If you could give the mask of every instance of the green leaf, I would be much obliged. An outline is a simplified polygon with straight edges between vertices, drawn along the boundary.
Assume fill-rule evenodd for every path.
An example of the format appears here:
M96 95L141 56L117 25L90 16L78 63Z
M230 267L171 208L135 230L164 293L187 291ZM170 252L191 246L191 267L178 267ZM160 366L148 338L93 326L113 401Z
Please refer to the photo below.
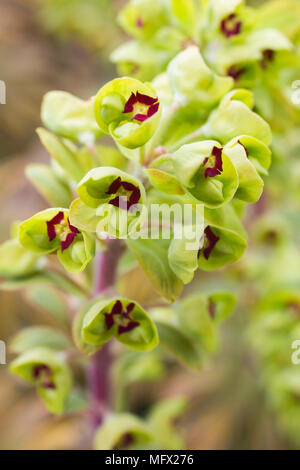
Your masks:
M96 123L93 110L94 104L94 98L84 101L64 91L52 91L47 93L44 97L41 110L41 117L44 125L54 133L66 138L84 143L92 141L101 137L102 133Z
M19 354L31 349L38 347L43 347L58 351L66 349L71 347L71 344L67 337L62 333L60 331L53 328L40 326L34 327L29 327L22 330L16 334L10 343L10 349L15 353Z
M77 182L84 176L84 173L78 162L76 155L63 141L63 140L58 137L50 132L42 128L38 128L37 131L38 134L42 143L56 161L67 174L71 179Z
M78 297L85 298L86 296L80 288L65 276L57 272L47 271L42 271L40 270L19 278L15 278L9 279L0 283L0 290L15 290L23 288L34 285L51 285L62 291L66 292L71 295Z
M181 239L176 239L174 238L171 242L168 252L168 258L170 266L174 273L181 279L184 284L190 283L193 279L194 273L198 267L198 259L199 241L203 233L204 225L201 232L201 227L198 227L201 234L197 240L193 239L187 239L184 233ZM193 249L189 245L192 243L198 245ZM195 227L192 227L192 234L196 235ZM185 231L188 227L184 227Z
M184 365L193 369L199 370L202 365L202 356L199 352L192 340L182 333L182 331L174 326L163 323L156 321L160 343L162 347L168 351L171 355L184 364Z
M157 290L165 297L171 301L174 301L179 295L182 289L182 283L171 269L168 259L168 252L169 240L136 239L138 240L128 239L127 242L129 247L136 257L145 273L149 278Z
M176 432L174 423L184 412L188 403L185 398L177 396L175 397L165 399L157 403L152 409L148 417L148 421L153 431L157 444L157 448L176 450L181 450L185 448L185 443L182 437Z
M180 324L181 324L184 332L198 340L203 347L209 351L214 351L217 345L216 326L229 315L231 314L235 304L235 298L232 294L225 292L217 292L211 294L205 293L192 295L185 298L178 304L178 312Z
M117 359L118 361L115 366L115 377L122 386L136 383L137 382L159 381L164 375L164 366L159 355L155 352L151 352L143 353L131 351L128 351Z
M156 324L158 332L160 344L164 349L187 367L198 370L202 367L203 353L199 347L199 343L195 342L194 339L185 334L182 330L182 326L178 322L177 315L175 311L167 307L161 307L157 308L151 309L150 313Z
M68 207L72 200L72 192L69 186L68 186L58 179L53 169L46 165L42 164L32 164L27 166L25 172L27 177L48 202L54 206L63 207Z
M39 285L37 282L36 284L28 288L27 295L30 301L37 305L40 309L48 313L56 319L65 325L68 324L67 307L65 302L62 297L58 294L57 290L48 286Z

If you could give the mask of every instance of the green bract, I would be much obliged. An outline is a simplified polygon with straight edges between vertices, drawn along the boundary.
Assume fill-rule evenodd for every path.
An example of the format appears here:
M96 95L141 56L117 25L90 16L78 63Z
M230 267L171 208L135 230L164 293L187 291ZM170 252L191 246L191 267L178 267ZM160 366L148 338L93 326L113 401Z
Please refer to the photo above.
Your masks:
M230 77L221 77L216 75L205 63L197 47L192 45L177 55L169 64L167 71L171 87L175 95L175 99L184 103L191 102L206 105L211 105L215 103L234 86L234 80Z
M230 147L224 147L224 154L226 154L234 165L236 169L238 174L239 184L235 197L249 203L257 202L261 195L263 190L263 181L259 175L255 167L251 162L248 157L246 148L239 142L235 143L237 144Z
M20 242L24 248L40 254L47 254L56 252L60 261L67 270L74 273L81 272L93 258L95 253L95 242L89 235L84 232L80 232L77 228L70 225L68 217L69 212L67 209L55 208L51 208L38 213L29 219L20 224L19 237Z
M146 199L146 195L145 190L142 184L138 179L131 175L113 167L99 167L88 172L78 185L77 190L81 203L75 200L70 209L70 216L73 221L86 230L96 231L99 233L106 231L112 235L119 237L123 237L137 229L139 225L143 223L145 213L144 206Z
M24 380L37 387L37 392L40 397L49 411L56 414L61 414L64 410L65 404L72 385L72 378L71 373L64 359L63 353L54 352L50 349L40 347L26 351L11 363L10 368L11 372Z
M15 278L25 276L29 274L34 273L37 269L39 265L40 255L31 251L27 249L22 246L17 238L12 239L7 241L0 245L0 275L6 278Z
M184 331L189 334L198 339L205 348L209 350L215 349L217 343L216 332L216 325L229 316L233 311L235 304L235 297L231 294L227 292L215 292L210 294L196 294L188 297L179 303L178 307L179 319Z
M168 18L167 15L166 2L163 0L157 0L154 2L151 0L130 0L122 10L119 16L119 21L126 32L136 37L145 39L152 36L155 31L162 26L167 23Z
M268 146L271 142L271 133L270 126L257 114L251 110L253 100L250 91L240 89L229 93L222 99L219 107L211 114L207 123L203 129L204 133L209 137L213 137L223 143L225 143L239 135L245 134L253 137L261 141Z
M146 351L150 350L157 346L158 342L156 327L150 318L138 303L125 298L109 299L102 298L92 305L90 309L85 314L82 324L82 339L88 344L95 346L99 349L104 344L114 336L120 342L130 348L135 350Z
M199 245L198 262L199 269L206 271L210 271L232 263L238 260L243 254L247 246L246 234L240 221L231 206L227 205L215 210L205 208L205 225L204 236Z
M121 76L135 75L140 80L146 80L154 76L161 71L164 66L173 56L169 51L165 49L158 50L143 42L133 40L121 45L115 50L111 54L110 58L112 62L117 64L118 71ZM160 31L159 36L169 31ZM175 38L173 40L178 39L175 41L182 40L181 35L179 39Z
M84 101L64 91L51 91L46 94L42 103L41 116L44 125L53 132L63 137L84 143L87 142L92 142L103 135L95 120L93 108L94 108L94 97Z
M234 165L231 160L223 150L220 144L215 141L203 141L185 145L178 150L173 155L173 162L176 175L186 191L199 201L211 208L219 207L232 199L236 193L239 183L238 175Z
M249 160L254 166L259 174L264 175L264 176L268 174L268 170L270 166L271 162L271 152L269 148L265 144L259 140L253 137L246 135L241 135L236 137L226 144L225 148L229 148L233 147L237 144L241 144L244 148L246 152L247 156Z
M127 77L113 80L102 87L96 96L95 105L95 114L96 120L99 126L106 134L110 134L119 145L133 149L142 146L152 137L158 126L160 119L160 107L156 93L150 84L145 84L137 80Z

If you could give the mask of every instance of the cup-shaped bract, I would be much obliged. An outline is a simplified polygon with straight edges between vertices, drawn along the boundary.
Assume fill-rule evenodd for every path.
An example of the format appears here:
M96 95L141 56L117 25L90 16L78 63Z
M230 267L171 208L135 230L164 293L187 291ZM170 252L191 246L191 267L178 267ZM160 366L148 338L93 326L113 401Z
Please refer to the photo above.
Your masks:
M31 251L27 249L22 246L17 238L14 238L7 241L0 245L0 276L3 276L8 279L12 278L16 278L28 275L36 271L39 265L40 255Z
M126 413L119 413L110 416L96 431L94 439L94 450L115 450L132 448L137 449L145 448L154 438L153 432L150 426L139 418L132 414Z
M228 39L237 36L243 32L243 25L241 17L241 10L244 4L244 0L209 0L205 2L206 6L207 24L215 31L220 33L223 37Z
M190 194L198 201L211 208L219 207L228 202L233 198L237 190L239 182L237 172L229 157L223 151L223 149L219 143L215 141L208 140L184 145L173 154L173 160L175 173L185 190Z
M231 77L222 77L217 75L207 66L202 57L197 46L190 46L176 56L169 64L167 71L171 87L174 92L176 99L184 103L198 103L204 105L210 106L219 101L233 86L234 82Z
M154 3L153 0L130 0L121 11L118 18L121 25L127 33L137 38L144 39L150 38L160 28L168 23L168 14L165 0L156 0Z
M199 269L206 271L211 271L235 262L243 255L247 246L247 237L244 229L232 206L228 204L220 208L213 210L205 208L205 224L204 235L199 242L198 261Z
M244 148L249 161L253 164L257 171L261 176L265 176L268 174L268 170L271 164L271 151L268 146L259 140L254 137L246 135L241 135L236 137L226 144L225 148L231 148L238 144L242 145Z
M169 51L169 49L159 49L150 44L135 40L131 40L121 45L111 53L110 60L117 65L118 72L120 76L132 76L142 81L150 79L159 73L173 56L173 50ZM177 42L177 38L174 38L174 48ZM163 32L162 30L159 35L162 36Z
M258 201L262 194L264 183L252 162L249 160L246 148L239 141L236 144L230 147L229 146L224 148L224 152L230 159L234 165L237 171L239 180L239 185L235 197L243 201L250 203L254 203Z
M129 348L140 351L147 351L156 347L158 343L158 337L155 325L147 314L137 302L124 298L107 299L103 298L93 304L86 313L83 320L82 329L82 338L87 344L99 346L99 348L114 336L120 342Z
M59 414L63 412L65 407L66 401L72 385L72 376L69 368L64 358L62 353L54 351L50 349L39 347L27 351L22 354L13 361L10 366L11 372L27 382L36 386L38 394L49 411L55 414Z
M144 221L146 194L143 184L135 177L113 167L101 167L95 168L88 172L78 185L77 190L79 197L85 206L89 206L86 212L83 207L78 208L78 204L71 205L71 217L76 210L76 216L80 226L85 226L88 217L90 219L86 228L87 231L92 220L100 222L101 226L96 227L96 231L102 232L107 231L112 235L119 237L125 236L136 229ZM95 213L94 219L91 214L91 208L93 208Z
M119 145L132 149L143 146L153 135L159 125L161 110L157 95L155 91L150 84L144 83L132 78L123 77L109 82L100 89L95 100L95 114L96 120L99 126L106 134L110 134Z
M22 246L27 249L40 254L48 254L56 252L60 261L67 270L73 273L78 273L84 270L87 264L93 259L95 252L95 241L86 233L79 230L69 222L69 210L60 208L51 208L38 213L20 224L19 235L19 240Z
M217 109L213 111L203 129L204 134L208 137L212 137L218 140L222 143L226 143L237 136L243 134L251 136L261 141L266 145L270 145L272 139L270 126L267 122L251 109L253 105L253 99L249 90L238 89L225 95Z
M47 93L44 97L41 110L41 118L45 126L50 130L56 134L66 138L84 143L87 141L92 142L104 135L97 125L94 114L94 97L84 100L64 91L52 91Z

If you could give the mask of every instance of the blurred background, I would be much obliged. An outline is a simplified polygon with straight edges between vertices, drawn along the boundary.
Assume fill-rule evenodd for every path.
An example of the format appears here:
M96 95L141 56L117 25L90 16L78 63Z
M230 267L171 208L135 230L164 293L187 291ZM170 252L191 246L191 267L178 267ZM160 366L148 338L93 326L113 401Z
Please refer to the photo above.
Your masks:
M7 105L0 105L0 164L1 178L0 195L1 201L0 242L7 240L12 221L24 219L47 205L24 176L24 168L30 162L47 162L47 155L36 137L35 128L40 125L40 106L43 95L53 89L65 90L84 98L96 92L102 84L116 75L115 67L108 60L109 53L125 38L115 19L123 0L0 0L0 79L7 83ZM178 394L187 396L188 408L179 424L185 436L187 448L196 449L286 449L298 447L278 423L276 413L261 382L259 360L244 334L250 322L248 305L251 297L249 283L244 286L242 301L232 318L224 324L220 350L202 373L189 372L179 365L172 365L159 383L139 384L131 388L129 399L133 410L140 412L151 403L162 398ZM61 449L86 448L86 425L82 416L50 417L32 389L22 387L8 374L6 366L0 366L0 449ZM50 319L31 302L31 298L18 291L0 291L0 339L7 342L12 335L23 327L37 323L49 325ZM233 277L242 279L247 260L233 268ZM249 220L262 211L263 201L249 216ZM205 281L199 274L198 287Z

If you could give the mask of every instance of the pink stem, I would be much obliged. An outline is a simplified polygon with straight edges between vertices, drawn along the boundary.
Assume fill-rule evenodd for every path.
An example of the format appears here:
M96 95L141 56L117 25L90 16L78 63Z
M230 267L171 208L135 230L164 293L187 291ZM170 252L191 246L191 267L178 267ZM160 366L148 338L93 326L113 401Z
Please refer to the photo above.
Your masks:
M93 355L87 369L87 379L90 396L92 425L94 429L100 426L110 408L111 402L111 386L110 373L112 358L110 344L106 343L101 350ZM99 253L95 261L95 275L94 280L95 284L94 291L94 296L98 296L114 286L116 279L116 273L119 260L123 251L123 246L120 240L115 239L107 241L107 249L104 253Z

